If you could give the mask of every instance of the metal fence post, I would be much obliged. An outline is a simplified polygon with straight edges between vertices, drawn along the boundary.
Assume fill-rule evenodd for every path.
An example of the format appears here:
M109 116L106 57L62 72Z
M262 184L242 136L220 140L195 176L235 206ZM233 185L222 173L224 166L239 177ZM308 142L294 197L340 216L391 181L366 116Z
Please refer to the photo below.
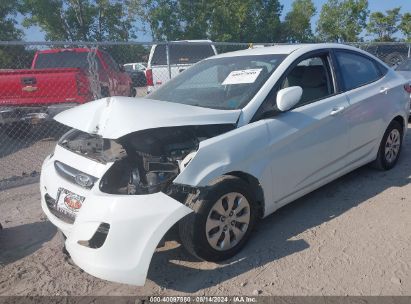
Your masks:
M166 45L166 54L167 64L169 77L169 81L171 78L171 73L170 60L169 47L169 43L167 40Z
M411 44L408 44L408 58L410 58L411 56Z

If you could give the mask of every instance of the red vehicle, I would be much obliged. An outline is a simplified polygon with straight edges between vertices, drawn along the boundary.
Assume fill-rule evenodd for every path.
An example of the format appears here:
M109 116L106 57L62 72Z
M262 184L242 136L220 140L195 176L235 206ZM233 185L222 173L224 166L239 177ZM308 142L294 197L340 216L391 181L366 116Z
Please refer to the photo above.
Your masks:
M74 48L72 49L55 49L39 51L35 54L32 64L31 69L15 70L0 70L0 124L6 128L6 134L13 137L20 136L23 131L27 132L33 124L52 118L58 113L73 106L103 97L112 96L132 96L132 80L124 70L107 52L98 49Z

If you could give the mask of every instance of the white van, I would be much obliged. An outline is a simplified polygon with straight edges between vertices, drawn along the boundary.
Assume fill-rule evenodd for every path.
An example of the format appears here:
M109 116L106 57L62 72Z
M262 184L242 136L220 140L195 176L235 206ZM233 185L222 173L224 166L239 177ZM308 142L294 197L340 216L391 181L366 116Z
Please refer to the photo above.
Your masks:
M167 60L167 44L160 44L152 45L146 70L147 90L150 93L163 84L197 62L203 59L218 54L214 46L210 40L185 40L183 41L174 41L169 44L169 67Z

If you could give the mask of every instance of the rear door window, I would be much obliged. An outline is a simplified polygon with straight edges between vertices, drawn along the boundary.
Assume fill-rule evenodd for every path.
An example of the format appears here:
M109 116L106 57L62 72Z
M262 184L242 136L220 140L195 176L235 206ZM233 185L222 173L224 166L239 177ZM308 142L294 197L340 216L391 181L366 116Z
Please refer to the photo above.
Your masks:
M360 54L356 54L352 52L336 51L336 55L339 67L341 72L342 78L344 85L346 91L351 90L357 88L375 81L381 78L382 74L376 63L373 59L366 57Z
M212 45L206 44L170 44L169 47L170 64L192 64L197 62L208 57L215 55ZM152 56L151 65L167 65L166 45L157 45Z

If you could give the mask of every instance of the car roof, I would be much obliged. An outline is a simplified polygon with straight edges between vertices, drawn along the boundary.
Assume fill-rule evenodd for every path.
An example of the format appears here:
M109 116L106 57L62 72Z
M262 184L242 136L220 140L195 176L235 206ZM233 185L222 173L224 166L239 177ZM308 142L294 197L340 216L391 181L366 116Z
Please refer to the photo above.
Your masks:
M362 51L358 49L347 45L335 43L315 43L311 44L280 44L272 46L264 47L251 48L227 53L223 53L213 57L213 58L217 58L237 56L260 55L278 54L282 54L286 55L290 54L295 51L300 49L308 51L313 51L318 49L331 48L336 48L353 50Z

